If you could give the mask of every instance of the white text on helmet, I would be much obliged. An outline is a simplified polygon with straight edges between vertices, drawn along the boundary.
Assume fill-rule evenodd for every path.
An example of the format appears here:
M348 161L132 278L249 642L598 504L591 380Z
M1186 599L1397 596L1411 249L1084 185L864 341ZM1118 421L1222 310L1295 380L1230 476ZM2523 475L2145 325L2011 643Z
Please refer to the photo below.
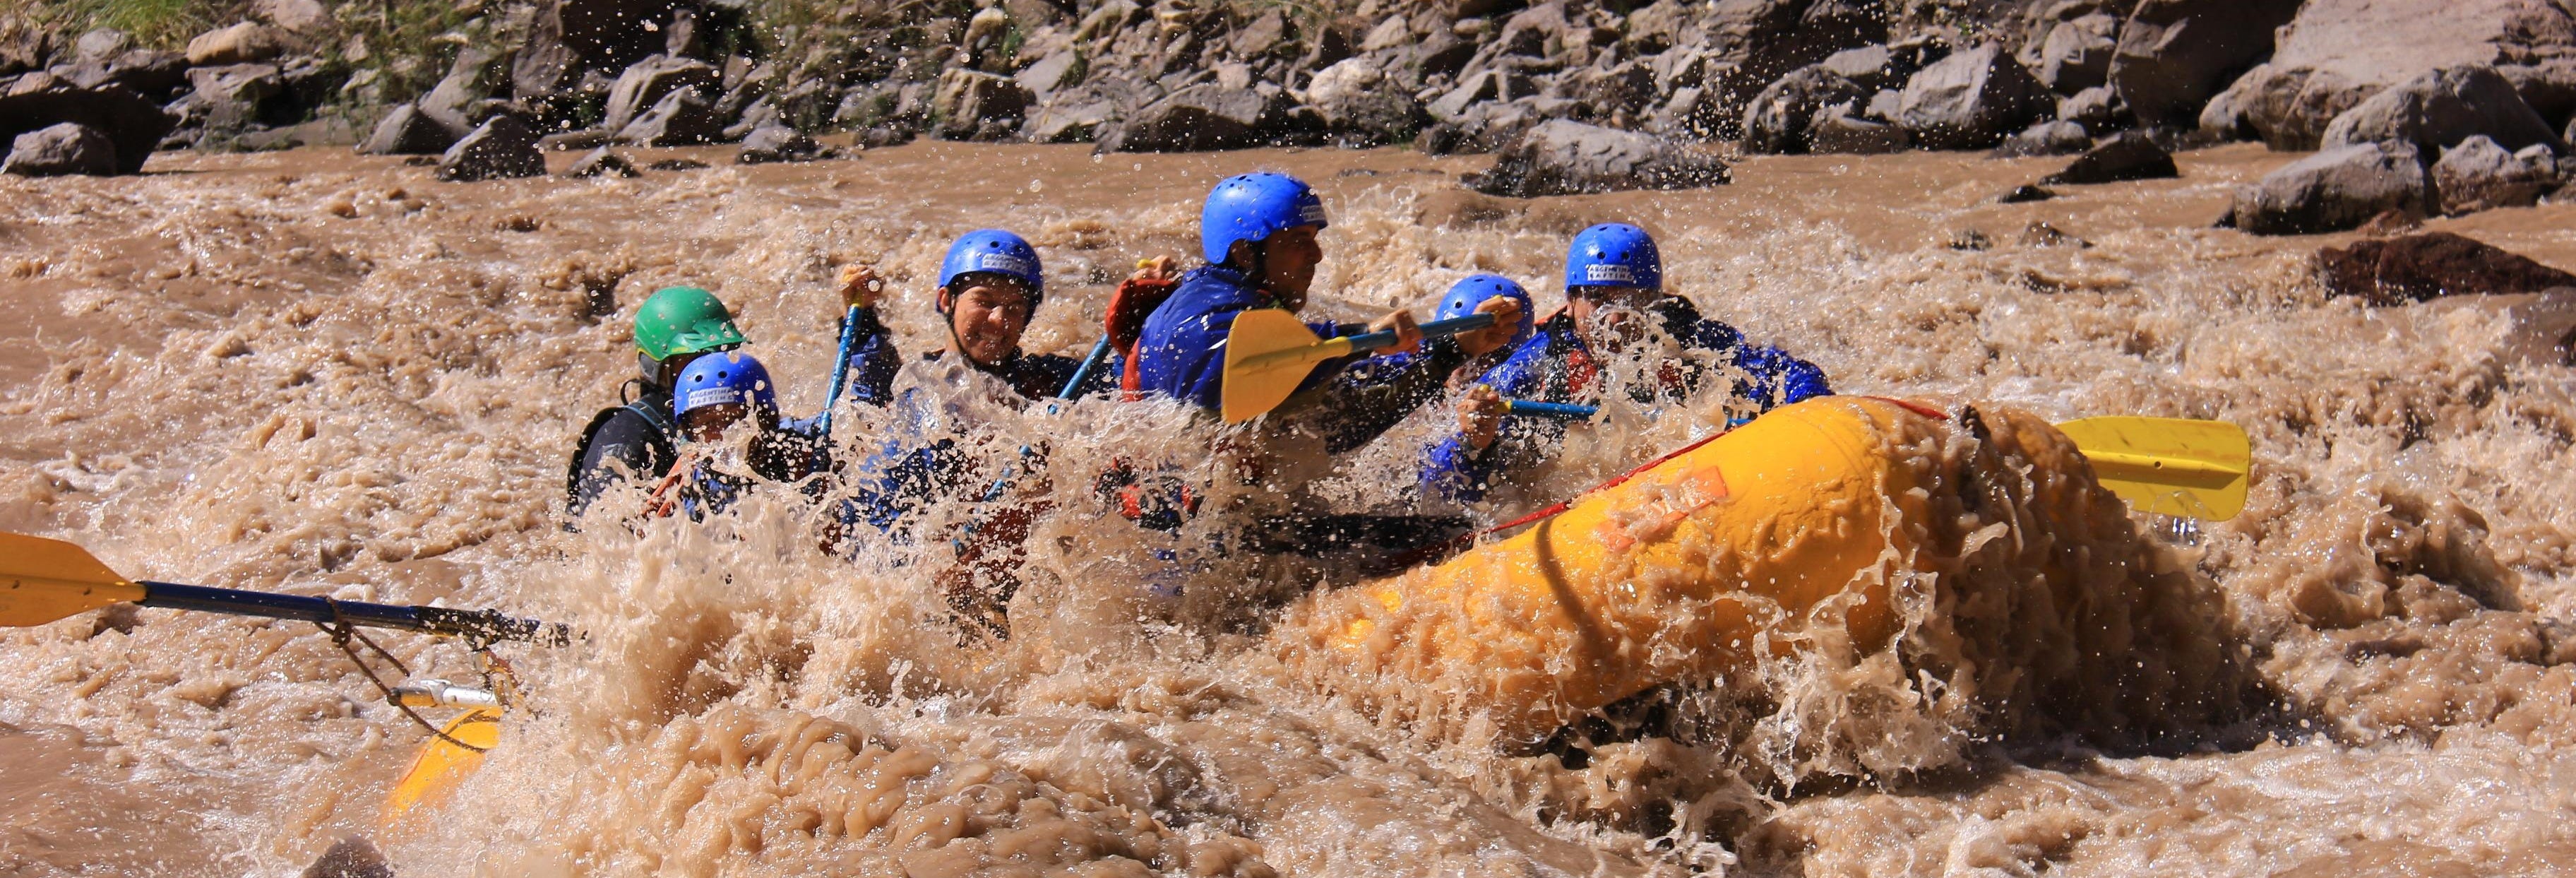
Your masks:
M1002 272L1020 276L1026 276L1034 273L1034 267L1026 260L1008 254L998 253L984 253L977 255L975 260L976 270Z
M1603 282L1635 283L1635 276L1629 267L1615 264L1597 264L1585 266L1585 277L1586 281Z

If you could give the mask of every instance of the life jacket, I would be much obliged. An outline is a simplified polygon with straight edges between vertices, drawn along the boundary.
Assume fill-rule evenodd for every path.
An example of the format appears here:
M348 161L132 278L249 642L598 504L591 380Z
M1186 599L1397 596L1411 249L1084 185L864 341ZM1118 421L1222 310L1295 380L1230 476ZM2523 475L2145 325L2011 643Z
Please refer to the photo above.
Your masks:
M678 457L672 438L677 432L677 426L670 413L661 407L649 405L641 398L599 411L584 428L568 467L566 483L567 509L577 509L585 502L579 495L584 472L584 464L600 430L621 411L631 412L644 419L652 429L647 435L651 472L635 474L640 478L657 479L667 474Z

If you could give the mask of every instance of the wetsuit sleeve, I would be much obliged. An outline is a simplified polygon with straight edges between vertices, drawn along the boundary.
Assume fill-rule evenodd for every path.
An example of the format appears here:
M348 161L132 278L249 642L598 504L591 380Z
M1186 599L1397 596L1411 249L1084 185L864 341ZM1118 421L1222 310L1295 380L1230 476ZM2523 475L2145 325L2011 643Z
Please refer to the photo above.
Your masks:
M1822 370L1775 347L1750 345L1737 347L1734 358L1736 365L1749 376L1737 389L1738 394L1759 403L1765 411L1775 407L1833 393Z
M592 435L584 450L568 507L568 514L577 517L594 501L611 487L632 478L651 479L658 477L660 468L668 464L659 459L660 438L656 429L641 416L621 409L611 414Z
M901 365L900 353L896 348L892 334L880 321L874 308L862 308L857 312L858 328L850 353L847 393L854 399L867 404L882 407L892 400L892 384Z
M1421 405L1443 392L1448 374L1466 359L1453 339L1443 338L1424 340L1420 356L1365 361L1329 376L1317 412L1317 423L1326 438L1326 451L1337 454L1358 448L1377 438Z
M1480 502L1509 455L1501 450L1507 445L1526 448L1526 444L1509 441L1534 427L1524 418L1506 418L1494 442L1480 452L1464 442L1463 437L1454 434L1427 450L1419 481L1425 494L1464 503ZM1549 336L1542 334L1528 340L1501 363L1481 374L1475 383L1489 387L1505 398L1570 403L1571 399L1545 399L1538 366L1548 356ZM1562 430L1557 424L1536 425Z

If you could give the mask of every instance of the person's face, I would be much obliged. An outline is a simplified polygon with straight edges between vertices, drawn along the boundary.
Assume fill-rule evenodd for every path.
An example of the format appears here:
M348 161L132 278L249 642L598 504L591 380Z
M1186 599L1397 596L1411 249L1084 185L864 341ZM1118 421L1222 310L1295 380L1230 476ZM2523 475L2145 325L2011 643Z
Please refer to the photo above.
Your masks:
M652 382L666 387L672 384L683 371L695 360L714 351L702 351L698 352L676 354L659 361L645 360L644 372L645 378Z
M681 426L690 440L700 442L715 442L723 439L727 431L744 418L747 406L739 403L728 403L693 409L684 414Z
M1320 228L1314 226L1297 226L1269 235L1264 244L1263 287L1280 298L1282 306L1291 311L1301 310L1323 255L1317 236Z
M961 290L943 290L940 295L949 309L953 336L952 345L963 355L982 365L993 366L1004 362L1018 347L1032 310L1032 298L1024 286L1012 281L979 280Z
M1622 317L1635 314L1661 297L1661 291L1634 287L1600 286L1581 286L1568 289L1567 310L1577 330L1589 341L1606 336L1603 330L1610 328L1597 325L1595 321L1606 316L1603 309L1614 309L1616 314Z

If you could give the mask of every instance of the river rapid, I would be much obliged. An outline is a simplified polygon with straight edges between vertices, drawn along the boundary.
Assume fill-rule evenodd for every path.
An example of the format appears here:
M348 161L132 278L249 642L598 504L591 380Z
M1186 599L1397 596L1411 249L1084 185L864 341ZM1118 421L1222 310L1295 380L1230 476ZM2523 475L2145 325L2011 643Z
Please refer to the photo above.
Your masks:
M2325 297L2306 260L2341 237L2266 239L2210 228L2234 187L2292 159L2245 145L2181 154L2182 179L2075 188L2035 205L1993 201L2055 163L1949 154L1746 158L1722 189L1506 201L1466 194L1456 179L1489 159L1328 150L1092 157L1086 148L922 143L824 163L649 172L640 179L434 183L430 169L333 150L155 157L145 177L0 181L0 528L79 541L127 576L388 602L490 607L578 625L573 645L500 648L528 686L492 757L447 806L386 826L383 797L424 737L313 626L154 610L97 612L0 635L0 865L8 875L295 875L341 838L364 837L403 875L1683 875L2461 875L2576 874L2576 377L2563 344L2488 301L2380 308ZM833 340L833 267L867 260L893 277L886 316L910 351L941 341L927 289L947 240L976 226L1014 228L1039 246L1051 285L1026 346L1079 356L1116 281L1144 256L1194 253L1198 198L1223 174L1282 169L1316 182L1332 215L1313 311L1349 320L1433 302L1469 271L1512 275L1554 309L1565 240L1590 222L1637 221L1661 238L1669 283L1714 316L1823 366L1838 390L2054 420L2113 413L2227 419L2252 434L2256 468L2245 514L2198 528L2122 518L2084 532L2031 503L2008 539L2057 541L2117 562L2059 595L2119 624L2034 631L1965 600L1908 607L1906 649L1827 649L1676 687L1645 727L1542 744L1436 707L1449 680L1340 686L1285 634L1330 620L1305 594L1350 574L1230 556L1163 564L1139 530L1103 512L1086 475L1116 459L1203 463L1211 435L1168 406L1082 403L1057 412L1000 410L971 392L933 391L989 425L962 437L996 471L1043 438L1054 510L1036 522L1007 643L969 642L943 620L939 551L870 541L845 561L815 549L815 513L777 491L705 525L559 528L565 462L580 429L633 372L632 307L662 285L705 285L731 304L794 414L820 406ZM1714 399L1653 411L1623 405L1482 516L1506 520L1710 432ZM1439 426L1427 412L1303 487L1306 502L1398 512L1417 452ZM2549 263L2576 267L2576 205L2432 222ZM376 638L419 677L476 678L459 645L390 632ZM847 409L837 436L859 446L895 427L888 414ZM923 513L951 528L976 512L962 500ZM2042 681L2033 698L1985 700L2015 680Z

